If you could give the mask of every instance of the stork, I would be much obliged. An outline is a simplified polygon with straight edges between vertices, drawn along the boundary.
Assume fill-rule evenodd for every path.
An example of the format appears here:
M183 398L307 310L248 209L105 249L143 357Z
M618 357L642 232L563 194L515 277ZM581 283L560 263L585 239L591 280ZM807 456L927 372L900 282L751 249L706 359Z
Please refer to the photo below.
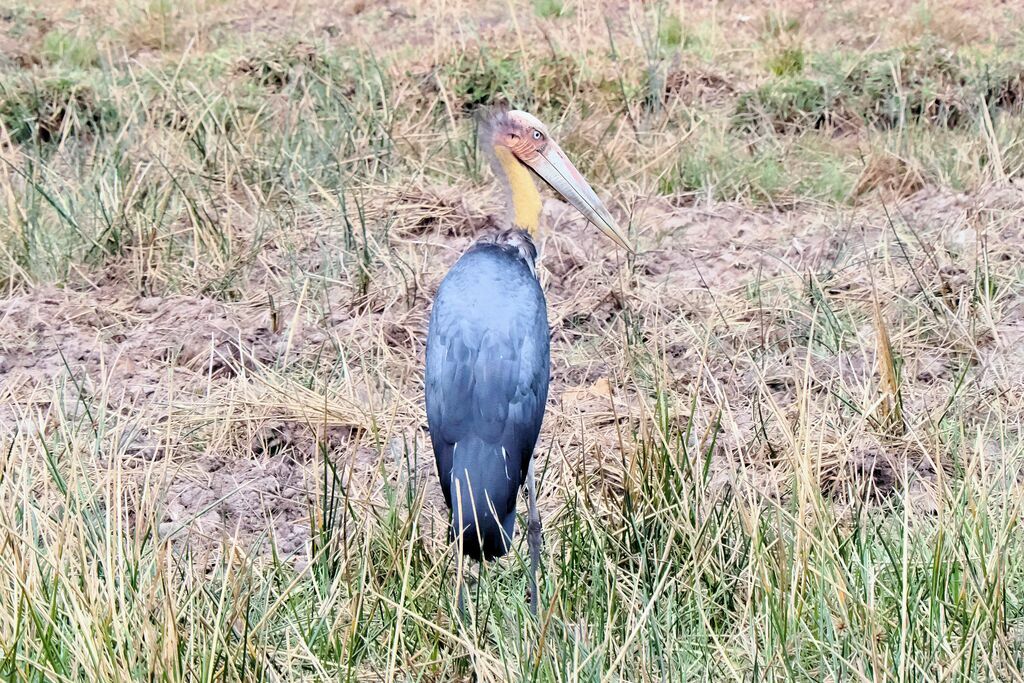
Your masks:
M463 555L482 562L507 554L514 531L517 495L525 483L528 495L528 542L530 558L529 608L535 615L538 603L537 574L540 558L541 522L538 510L533 453L545 412L550 370L549 333L545 298L536 274L536 245L542 203L535 177L545 182L623 249L631 250L610 213L538 119L525 111L495 110L482 122L480 140L505 197L507 213L504 230L478 239L451 268L439 287L431 312L426 351L425 392L428 426L442 491L451 513L450 537L454 542L457 564L455 590L460 614L463 610L460 563Z

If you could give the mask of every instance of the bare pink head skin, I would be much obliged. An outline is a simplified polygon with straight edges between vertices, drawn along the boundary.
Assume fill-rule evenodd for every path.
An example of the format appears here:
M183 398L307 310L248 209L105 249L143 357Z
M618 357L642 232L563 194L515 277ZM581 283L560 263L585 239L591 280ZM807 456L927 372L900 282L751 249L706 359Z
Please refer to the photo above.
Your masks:
M535 235L538 228L541 205L540 197L533 179L533 173L543 180L619 246L632 251L613 218L590 186L550 135L545 125L530 113L517 110L505 111L499 110L491 115L485 126L483 141L491 153L495 173L503 183L509 208L510 223Z

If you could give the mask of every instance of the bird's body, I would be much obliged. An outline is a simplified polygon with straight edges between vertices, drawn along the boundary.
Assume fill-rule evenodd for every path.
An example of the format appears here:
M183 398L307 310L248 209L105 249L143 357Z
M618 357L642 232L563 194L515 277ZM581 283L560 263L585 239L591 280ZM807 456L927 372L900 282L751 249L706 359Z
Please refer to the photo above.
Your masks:
M506 554L511 546L518 493L525 484L529 494L528 538L531 568L530 606L535 612L537 603L536 573L539 564L541 533L533 465L533 451L541 428L547 396L549 371L549 338L545 299L535 272L536 249L532 240L538 229L542 202L534 179L539 176L621 246L628 247L607 209L537 119L526 112L501 110L486 120L480 137L495 174L506 195L506 230L478 241L453 266L440 285L431 314L427 343L425 386L428 425L443 494L451 512L451 534L457 555L487 561ZM457 577L456 592L462 605L461 582Z
M463 554L478 560L503 556L509 548L514 530L517 496L525 480L544 415L549 375L549 340L545 298L534 272L535 251L527 233L513 230L475 243L450 270L438 290L431 316L426 359L425 394L429 428L444 498L452 512L452 535L460 541Z

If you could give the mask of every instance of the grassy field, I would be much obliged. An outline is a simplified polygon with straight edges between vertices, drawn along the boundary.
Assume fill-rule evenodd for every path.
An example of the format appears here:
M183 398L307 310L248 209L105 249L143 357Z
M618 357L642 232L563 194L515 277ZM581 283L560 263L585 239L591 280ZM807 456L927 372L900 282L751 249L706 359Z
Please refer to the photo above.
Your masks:
M642 2L412 0L254 3L243 0L60 0L0 5L0 678L31 681L622 680L1004 681L1024 679L1024 444L1024 10L1011 2ZM550 303L552 390L538 454L545 536L539 618L527 612L525 545L472 580L467 622L455 619L446 511L435 478L422 405L423 348L429 304L444 272L480 232L493 227L498 198L476 142L472 111L501 98L542 118L639 246L629 259L555 197L546 201L539 273Z

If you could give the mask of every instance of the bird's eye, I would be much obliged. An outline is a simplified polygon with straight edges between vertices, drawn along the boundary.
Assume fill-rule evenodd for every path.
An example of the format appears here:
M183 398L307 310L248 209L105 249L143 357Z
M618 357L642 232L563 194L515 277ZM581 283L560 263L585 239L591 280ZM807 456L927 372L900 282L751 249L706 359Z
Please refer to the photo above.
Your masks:
M533 131L532 135L534 139L540 141L543 137L543 135L537 130L533 130Z

